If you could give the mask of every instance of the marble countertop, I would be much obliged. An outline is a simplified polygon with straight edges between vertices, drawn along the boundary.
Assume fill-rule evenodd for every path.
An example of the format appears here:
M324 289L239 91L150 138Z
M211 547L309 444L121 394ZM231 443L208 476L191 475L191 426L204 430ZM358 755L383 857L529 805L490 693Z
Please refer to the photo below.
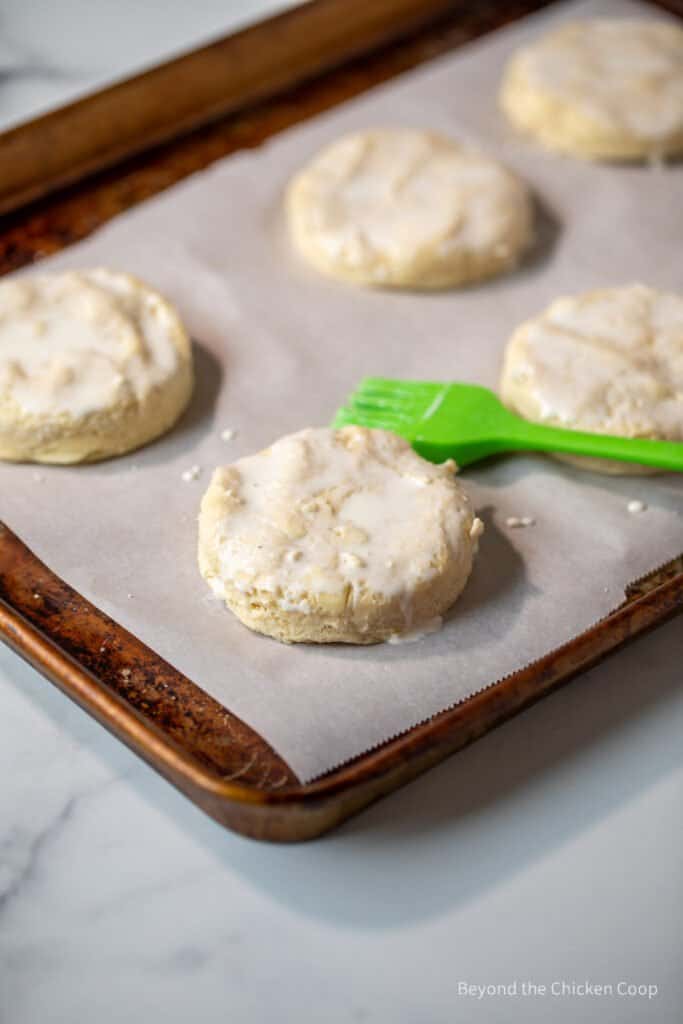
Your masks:
M257 1024L270 1019L295 1024L424 1024L593 1021L675 1024L683 1002L680 959L683 936L683 831L680 811L683 794L683 689L680 685L683 634L679 619L650 635L320 841L298 846L264 845L233 835L212 822L39 675L4 648L0 649L0 1014L3 1024L157 1022L184 1024L198 1016L206 1024ZM550 994L561 983L614 985L614 995ZM499 985L517 983L518 995L464 996L460 984ZM619 983L658 986L647 995L616 994ZM524 982L548 986L546 995L521 995Z
M0 7L0 132L86 94L199 46L257 20L294 6L301 0L167 0L39 0L2 0Z
M683 997L680 962L683 945L683 743L683 632L680 619L651 634L400 792L373 807L322 841L289 848L255 843L223 831L5 647L0 647L0 1014L3 1024L143 1024L295 1022L299 1024L426 1024L589 1021L670 1024L680 1019ZM282 3L254 0L250 3L77 0L4 0L0 17L0 128L221 33ZM508 986L507 992L466 989L475 986Z

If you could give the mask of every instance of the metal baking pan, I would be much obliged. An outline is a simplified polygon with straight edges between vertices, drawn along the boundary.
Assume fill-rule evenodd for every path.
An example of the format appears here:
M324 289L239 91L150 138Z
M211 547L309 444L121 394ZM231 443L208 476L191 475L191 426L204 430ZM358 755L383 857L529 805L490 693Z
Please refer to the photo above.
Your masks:
M0 136L4 156L0 209L7 211L0 233L0 270L5 273L80 239L118 213L235 150L258 143L279 130L338 103L406 69L540 7L540 2L450 3L420 0L317 0ZM56 576L0 522L0 634L5 641L220 823L255 838L293 842L317 836L458 750L645 631L683 611L683 555L632 584L619 608L576 638L514 674L305 786L263 738ZM47 159L45 146L55 132L60 135L59 157ZM111 131L103 141L94 129L106 110ZM216 62L230 69L216 81ZM683 4L667 3L667 8L683 15Z

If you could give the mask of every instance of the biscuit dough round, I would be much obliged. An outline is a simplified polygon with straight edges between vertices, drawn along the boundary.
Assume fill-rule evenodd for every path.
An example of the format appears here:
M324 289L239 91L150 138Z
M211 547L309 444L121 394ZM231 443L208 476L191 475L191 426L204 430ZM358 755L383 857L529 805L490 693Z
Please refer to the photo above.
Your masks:
M168 430L186 406L192 392L193 374L190 342L176 311L161 295L131 275L104 269L96 269L27 277L0 283L0 459L64 464L91 461L125 453L144 444Z
M286 642L340 642L370 644L428 628L454 603L469 577L482 525L474 516L468 497L454 477L455 464L434 465L420 458L401 437L382 431L349 426L336 431L327 428L309 429L281 438L269 448L217 470L202 501L199 522L199 568L215 594L251 629Z
M506 69L500 96L501 105L512 122L550 148L584 158L618 160L656 159L683 152L683 28L675 23L655 20L597 19L567 23L514 54Z
M521 181L497 162L476 151L433 133L408 130L381 130L348 135L327 146L291 181L286 198L290 233L298 252L321 272L364 285L429 289L461 285L513 269L533 236L533 208L528 191Z
M556 299L544 312L519 326L507 344L500 386L501 396L506 405L530 420L572 429L621 436L683 441L683 296L635 284ZM618 461L566 456L557 456L588 468L604 472L625 474L658 472L653 468Z

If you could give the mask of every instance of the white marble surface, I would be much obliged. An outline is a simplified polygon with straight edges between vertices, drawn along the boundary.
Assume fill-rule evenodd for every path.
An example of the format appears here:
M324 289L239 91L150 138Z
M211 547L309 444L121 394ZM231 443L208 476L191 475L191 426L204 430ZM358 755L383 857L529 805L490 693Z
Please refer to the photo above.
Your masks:
M295 5L303 0L125 0L3 0L0 4L0 131L76 99L85 94L194 48L254 21Z
M298 847L267 846L242 839L219 828L8 650L0 647L0 1015L3 1024L151 1024L249 1022L423 1024L592 1021L673 1024L682 1016L683 836L680 811L683 794L683 631L680 618L633 646L322 841ZM0 12L0 68L12 71L0 81L0 119L5 125L167 54L196 44L267 5L218 2L101 2L4 0ZM458 984L554 984L657 985L657 995L464 996Z
M680 619L647 637L389 799L375 806L323 841L292 847L260 845L223 831L5 648L0 651L0 1014L3 1024L183 1023L198 1017L207 1024L252 1022L422 1024L591 1021L672 1024L680 1019L683 995L680 961L683 938L683 834L680 811L683 794L683 690L680 684L683 636ZM478 1000L458 994L458 982L550 984L562 982L657 985L656 997L500 996Z

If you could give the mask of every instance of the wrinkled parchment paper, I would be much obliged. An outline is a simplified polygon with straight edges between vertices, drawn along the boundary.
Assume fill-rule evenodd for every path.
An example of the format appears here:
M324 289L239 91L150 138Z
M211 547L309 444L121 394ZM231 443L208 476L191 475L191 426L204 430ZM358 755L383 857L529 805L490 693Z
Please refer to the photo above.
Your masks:
M504 343L513 327L561 293L638 280L663 288L683 288L683 168L598 166L545 153L512 133L496 108L496 92L503 63L515 47L552 23L577 14L616 13L653 15L653 9L624 3L593 2L561 5L446 56L282 135L258 150L233 156L118 219L85 242L41 264L38 270L105 264L140 274L176 302L196 342L198 384L192 406L176 431L144 450L104 464L75 468L0 465L0 515L51 568L261 733L303 779L309 779L504 676L589 626L621 601L625 584L683 550L683 477L614 479L582 472L539 457L513 457L467 472L465 479L486 529L473 577L442 632L412 644L366 648L288 646L251 634L210 595L196 568L196 514L212 469L300 428L329 422L336 407L364 374L472 381L495 387ZM431 295L372 292L327 280L299 263L290 252L282 223L281 196L288 178L320 145L348 130L380 125L425 126L479 144L527 178L539 197L540 245L520 272L467 290ZM520 530L505 526L507 516L534 516L536 525ZM195 464L201 467L199 479L185 483L181 474ZM631 498L648 504L638 516L626 510ZM220 439L226 428L237 432L231 442Z

